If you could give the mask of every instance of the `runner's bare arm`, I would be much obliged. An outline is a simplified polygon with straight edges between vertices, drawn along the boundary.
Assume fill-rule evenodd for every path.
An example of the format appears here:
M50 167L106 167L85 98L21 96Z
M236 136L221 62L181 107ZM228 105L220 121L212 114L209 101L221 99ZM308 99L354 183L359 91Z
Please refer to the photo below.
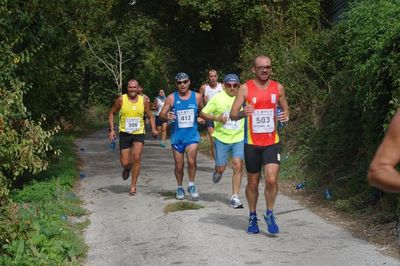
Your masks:
M400 161L400 108L395 115L384 138L377 151L370 165L368 172L368 181L371 186L374 186L383 190L391 192L400 192L400 173L396 170L396 166Z
M144 101L145 113L146 111L147 116L150 121L150 123L152 131L152 135L154 136L158 135L158 132L156 128L155 122L155 118L152 111L151 112L150 101Z
M204 103L203 101L202 94L196 92L196 99L198 106L199 111L204 107Z
M172 94L170 94L166 99L165 103L162 108L160 112L159 117L164 120L173 120L175 116L174 114L172 119L172 114L171 114L170 110L173 105L174 99L174 95Z
M221 115L217 116L217 115L208 114L201 111L200 112L200 117L206 120L217 121L221 122L226 123L227 119L225 116L225 118Z
M242 119L245 115L244 111L240 111L240 110L245 102L245 100L247 96L247 84L245 83L240 86L233 104L231 110L230 114L230 118L233 120L238 120Z
M117 112L121 109L122 105L122 96L119 96L115 101L109 113L108 118L109 130L108 139L111 141L115 139L116 138L116 134L114 126L114 117Z
M207 99L205 99L205 84L202 84L199 89L199 93L201 96L203 100L203 103L206 102Z
M200 117L200 113L204 106L204 102L203 99L202 94L198 93L196 93L196 100L198 105L199 117L197 118L197 122L200 124L205 124L205 120L204 119Z
M278 118L281 122L285 122L289 121L289 108L286 97L285 92L283 85L279 84L278 86L279 94L279 106L281 107L282 111Z

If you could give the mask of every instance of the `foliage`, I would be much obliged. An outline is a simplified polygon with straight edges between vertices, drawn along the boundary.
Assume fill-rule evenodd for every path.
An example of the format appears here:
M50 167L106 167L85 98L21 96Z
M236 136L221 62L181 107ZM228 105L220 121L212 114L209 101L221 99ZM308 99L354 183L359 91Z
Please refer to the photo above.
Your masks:
M23 97L23 84L19 82L12 82L12 90L0 89L0 147L0 159L2 163L0 167L0 203L8 193L10 185L15 178L29 172L34 174L46 169L48 166L46 159L46 153L52 150L50 142L52 136L56 133L58 129L48 130L44 130L41 125L44 117L38 122L31 120L27 115L27 111L22 101Z
M36 181L26 184L22 190L14 190L11 194L12 201L0 207L0 259L0 265L78 265L87 250L80 233L82 225L72 223L72 218L84 215L85 211L80 206L82 201L70 190L77 175L76 160L72 143L75 138L70 135L58 136L54 146L62 150L61 157L51 163L49 170L36 177Z
M313 151L309 158L310 169L317 174L322 182L334 183L340 176L340 183L352 193L359 193L366 189L366 182L365 173L372 155L383 135L384 127L392 113L399 105L399 52L398 47L400 24L396 18L400 13L400 6L391 1L377 1L356 1L345 16L343 21L324 34L312 44L313 56L309 61L318 70L317 74L319 85L328 84L325 88L327 94L324 103L324 112L320 114L319 122L310 138L309 144Z
M370 160L382 138L388 122L399 105L399 55L400 25L397 18L400 12L399 4L392 1L375 1L363 0L352 3L340 22L316 34L312 34L295 49L291 48L285 57L279 57L284 64L279 63L279 77L283 77L291 107L291 121L288 126L290 139L287 147L288 151L301 158L296 165L290 165L293 169L287 172L295 172L297 167L313 185L312 189L319 191L326 187L333 188L337 207L346 210L357 208L361 209L380 201L389 206L384 211L397 213L398 197L389 194L371 201L376 190L367 186L366 173Z

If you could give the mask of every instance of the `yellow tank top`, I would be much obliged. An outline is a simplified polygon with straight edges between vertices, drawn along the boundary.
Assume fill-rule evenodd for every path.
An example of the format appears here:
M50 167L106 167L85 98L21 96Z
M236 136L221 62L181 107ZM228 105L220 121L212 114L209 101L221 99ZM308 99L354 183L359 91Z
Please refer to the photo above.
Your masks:
M144 134L144 123L143 119L144 113L144 103L143 96L138 95L138 99L136 103L131 102L128 98L128 94L122 94L122 105L120 111L119 129L121 133L122 132L133 134Z

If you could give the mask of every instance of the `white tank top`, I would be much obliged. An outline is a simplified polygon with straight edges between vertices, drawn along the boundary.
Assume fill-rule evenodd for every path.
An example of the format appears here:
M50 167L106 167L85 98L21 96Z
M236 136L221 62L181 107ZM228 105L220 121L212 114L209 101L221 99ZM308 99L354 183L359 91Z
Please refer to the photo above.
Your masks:
M216 88L211 88L207 83L205 86L205 90L204 94L207 100L208 101L218 93L222 91L223 89L222 84L218 82Z
M157 105L156 116L159 116L160 113L164 104L165 104L165 100L161 100L158 96L156 99L157 99Z

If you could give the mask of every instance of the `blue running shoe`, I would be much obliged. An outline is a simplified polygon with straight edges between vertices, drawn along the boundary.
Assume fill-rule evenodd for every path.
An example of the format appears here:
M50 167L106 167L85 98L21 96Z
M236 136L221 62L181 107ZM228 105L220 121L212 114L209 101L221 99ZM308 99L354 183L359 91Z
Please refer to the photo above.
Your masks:
M275 234L279 233L279 228L275 221L275 218L273 214L271 213L268 214L264 213L264 217L265 221L267 224L267 229L270 234Z
M199 193L198 193L195 185L191 185L193 186L189 186L188 189L189 195L191 200L195 201L199 200Z
M247 233L252 234L257 234L259 233L258 220L257 216L250 216L249 219L249 223L247 231Z
M176 191L176 199L181 200L185 199L185 193L183 188L182 187L178 187Z

